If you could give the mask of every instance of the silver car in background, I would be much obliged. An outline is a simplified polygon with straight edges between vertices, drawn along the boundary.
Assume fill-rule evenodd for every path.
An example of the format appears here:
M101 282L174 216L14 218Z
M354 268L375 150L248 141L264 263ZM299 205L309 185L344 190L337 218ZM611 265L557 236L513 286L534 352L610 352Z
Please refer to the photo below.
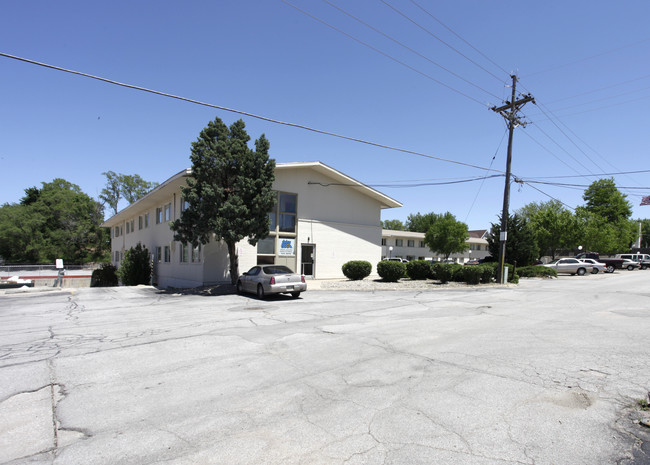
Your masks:
M287 267L282 265L260 265L252 267L249 271L242 274L237 281L237 293L247 292L256 294L258 298L262 299L268 294L288 293L295 298L299 297L300 293L307 290L307 287L304 276L295 273Z
M582 262L580 260L573 258L562 258L543 265L543 266L555 269L558 274L584 275L587 273L591 273L594 267L590 264Z
M592 274L596 274L601 271L605 273L607 273L607 266L603 263L597 262L596 260L587 258L585 259L579 259L580 261L593 266L593 269Z

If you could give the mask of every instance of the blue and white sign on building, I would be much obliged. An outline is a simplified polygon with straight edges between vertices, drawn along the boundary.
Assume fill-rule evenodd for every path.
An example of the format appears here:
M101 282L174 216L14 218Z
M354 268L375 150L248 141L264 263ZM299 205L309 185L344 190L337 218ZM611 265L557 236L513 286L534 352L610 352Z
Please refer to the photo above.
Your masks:
M279 240L280 245L279 248L279 255L284 256L291 256L295 255L295 239L281 238Z

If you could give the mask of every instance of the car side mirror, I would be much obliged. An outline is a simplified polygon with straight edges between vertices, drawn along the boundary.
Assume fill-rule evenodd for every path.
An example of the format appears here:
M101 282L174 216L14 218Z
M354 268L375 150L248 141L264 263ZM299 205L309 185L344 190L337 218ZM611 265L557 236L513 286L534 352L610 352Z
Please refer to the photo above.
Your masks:
M248 272L245 272L241 275L245 276L248 276Z

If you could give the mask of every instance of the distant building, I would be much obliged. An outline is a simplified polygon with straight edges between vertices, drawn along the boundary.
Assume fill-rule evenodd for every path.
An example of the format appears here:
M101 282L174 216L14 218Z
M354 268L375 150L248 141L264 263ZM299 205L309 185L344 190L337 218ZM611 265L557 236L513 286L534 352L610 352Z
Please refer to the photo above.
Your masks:
M240 273L258 264L282 264L311 278L342 278L341 265L350 260L367 260L375 265L381 258L381 209L403 206L399 202L320 162L277 163L273 187L277 195L275 210L269 213L271 225L268 237L252 247L245 239L237 245ZM151 251L154 268L153 282L161 287L194 287L230 281L227 247L224 243L213 239L208 244L195 248L174 240L169 223L179 217L184 206L181 190L191 172L189 169L177 173L148 194L102 224L111 230L112 263L118 267L125 251L140 243Z
M403 258L407 260L429 260L438 261L444 259L444 257L431 251L425 244L425 234L416 232L390 230L382 229L382 259L387 258ZM469 232L469 237L467 241L468 246L468 250L463 253L458 253L450 255L449 259L459 263L464 263L473 259L481 259L490 255L487 247L488 243L486 239L488 232L487 230L474 230Z

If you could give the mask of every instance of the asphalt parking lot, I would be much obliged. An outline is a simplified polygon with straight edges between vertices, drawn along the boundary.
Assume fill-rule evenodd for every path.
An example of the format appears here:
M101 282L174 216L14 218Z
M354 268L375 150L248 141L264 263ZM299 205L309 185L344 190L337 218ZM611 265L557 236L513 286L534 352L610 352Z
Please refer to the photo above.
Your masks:
M614 274L525 281L514 287L431 288L390 291L309 290L298 299L278 297L263 301L245 295L206 296L163 293L151 288L111 288L0 295L0 464L39 464L471 464L475 465L532 464L647 464L648 429L636 421L650 416L634 405L650 391L650 271L622 272Z

